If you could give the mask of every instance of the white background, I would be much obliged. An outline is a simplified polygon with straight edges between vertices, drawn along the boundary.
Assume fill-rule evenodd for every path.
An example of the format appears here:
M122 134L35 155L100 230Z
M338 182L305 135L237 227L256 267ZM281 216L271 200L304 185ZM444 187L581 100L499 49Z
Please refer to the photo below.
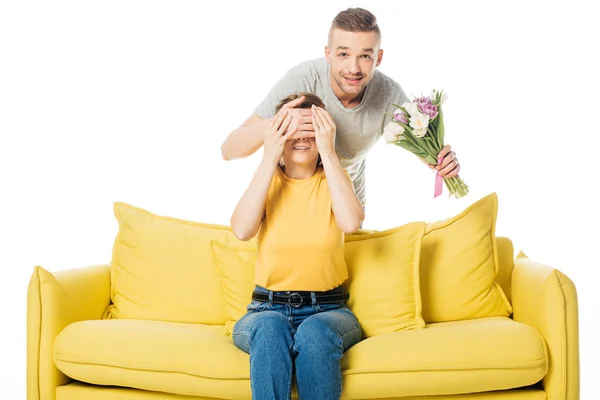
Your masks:
M444 88L450 96L445 109L447 140L462 161L461 176L471 188L471 195L459 201L443 197L432 199L434 174L407 151L380 141L368 156L366 229L385 229L415 220L431 221L452 216L491 191L499 195L498 235L510 237L529 257L560 269L574 281L579 294L582 383L582 399L600 398L596 381L600 330L593 326L598 314L598 199L592 193L598 184L599 140L598 21L588 2L369 1L217 2L210 6L201 1L57 1L10 1L0 4L0 262L1 274L0 385L3 399L25 399L25 341L26 289L35 264L52 271L109 262L117 227L112 208L114 200L127 202L158 214L227 225L232 211L253 173L263 151L247 159L227 162L221 159L220 146L227 134L244 120L286 70L303 61L322 56L330 22L339 11L352 6L364 6L377 15L383 36L384 59L379 69L397 80L409 95L427 93L433 88Z

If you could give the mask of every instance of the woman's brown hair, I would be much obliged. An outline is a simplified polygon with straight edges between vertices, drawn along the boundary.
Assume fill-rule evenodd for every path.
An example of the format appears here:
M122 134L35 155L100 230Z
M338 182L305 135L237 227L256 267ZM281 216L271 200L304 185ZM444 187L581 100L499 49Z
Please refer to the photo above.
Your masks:
M323 101L317 96L311 93L305 92L300 92L302 93L293 94L286 97L282 99L276 107L275 113L278 113L284 105L290 102L303 96L305 97L305 100L298 106L296 108L310 109L312 105L325 109Z

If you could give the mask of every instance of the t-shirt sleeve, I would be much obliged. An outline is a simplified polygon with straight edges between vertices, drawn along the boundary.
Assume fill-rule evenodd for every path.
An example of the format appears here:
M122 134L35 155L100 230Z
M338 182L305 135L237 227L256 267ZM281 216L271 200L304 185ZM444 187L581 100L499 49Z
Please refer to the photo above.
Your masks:
M405 102L406 102L410 101L409 97L405 94L404 90L398 85L397 91L396 94L396 98L394 104L401 105Z
M254 110L255 114L264 119L269 118L275 115L275 109L281 100L289 95L301 92L308 92L313 93L313 91L310 87L308 77L309 72L304 64L301 64L289 70L271 89L262 101Z

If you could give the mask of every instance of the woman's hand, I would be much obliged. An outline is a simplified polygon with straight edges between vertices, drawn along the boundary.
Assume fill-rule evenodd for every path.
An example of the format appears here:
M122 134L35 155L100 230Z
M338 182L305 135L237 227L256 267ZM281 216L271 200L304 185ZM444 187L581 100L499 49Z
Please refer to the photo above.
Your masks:
M295 132L297 128L288 129L289 126L292 119L292 116L288 109L282 109L276 116L265 135L264 142L264 157L270 161L279 161L282 155L285 143Z
M335 145L336 125L328 112L321 108L313 105L312 108L312 121L315 133L315 140L318 150L322 157L335 153Z

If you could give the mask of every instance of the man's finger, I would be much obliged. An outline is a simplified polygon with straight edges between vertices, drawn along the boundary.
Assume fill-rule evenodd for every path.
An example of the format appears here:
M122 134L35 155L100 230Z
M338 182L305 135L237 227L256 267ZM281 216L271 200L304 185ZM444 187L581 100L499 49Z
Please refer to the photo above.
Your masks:
M293 100L285 104L282 108L283 109L295 108L296 107L302 103L305 99L304 95L303 97L302 95L300 98Z
M457 164L458 162L456 156L454 152L451 152L447 154L446 155L442 160L441 162L437 167L437 169L440 170L446 167L452 163L452 162L456 161Z
M310 132L310 131L314 132L314 127L312 121L312 117L311 120L309 122L301 124L298 125L298 130L302 131L306 131Z
M460 164L452 162L452 163L438 171L439 175L440 175L445 178L449 178L452 177L457 176L460 170Z
M456 159L456 155L453 151L449 151L450 147L448 146L444 146L438 155L438 160L441 160L436 167L437 170L440 170L444 168L451 162L455 159Z
M450 154L451 149L450 145L445 145L440 151L438 154L438 159L440 158L444 158L449 152Z
M312 112L309 110L307 114L303 114L299 117L296 117L299 123L300 124L307 123L311 123L312 119Z

